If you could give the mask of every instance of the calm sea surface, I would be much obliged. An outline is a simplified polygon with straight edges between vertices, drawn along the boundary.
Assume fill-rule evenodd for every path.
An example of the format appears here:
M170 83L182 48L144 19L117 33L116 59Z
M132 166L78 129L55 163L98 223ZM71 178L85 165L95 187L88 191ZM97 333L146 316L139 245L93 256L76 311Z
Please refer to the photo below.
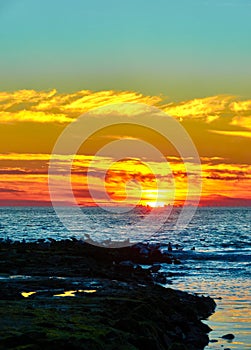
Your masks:
M71 237L84 238L84 234L88 234L92 239L99 241L112 239L119 240L142 240L160 243L164 251L168 242L172 243L174 247L173 254L182 260L182 265L162 265L162 269L173 273L171 287L214 297L218 305L215 314L211 316L207 323L213 330L210 334L210 339L215 339L219 341L211 344L205 349L251 349L251 281L250 277L251 265L251 208L199 208L189 225L178 233L172 225L179 214L179 210L172 212L167 223L159 228L159 218L153 219L149 222L143 220L148 214L144 209L134 210L124 214L110 213L98 208L85 208L81 209L87 219L79 218L68 208L62 208L60 214L73 230L69 232L59 220L53 208L47 207L0 207L0 238L4 239L34 241L40 238L53 238L58 240ZM220 337L227 333L235 333L235 339L231 342L223 341ZM183 250L176 250L176 245ZM152 236L151 231L156 233ZM191 250L194 246L195 250Z

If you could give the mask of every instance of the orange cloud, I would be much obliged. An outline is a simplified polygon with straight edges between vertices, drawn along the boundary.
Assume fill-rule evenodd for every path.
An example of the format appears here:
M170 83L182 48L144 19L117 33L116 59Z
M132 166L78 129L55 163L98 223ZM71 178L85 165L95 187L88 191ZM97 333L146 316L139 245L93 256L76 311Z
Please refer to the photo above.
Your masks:
M164 107L164 111L173 116L179 118L202 118L202 117L206 118L207 122L211 122L219 118L220 115L227 110L229 103L235 96L222 95L218 95L220 96L215 96L191 100L178 103L170 103Z
M133 92L124 91L120 92L110 91L104 91L96 92L84 91L82 95L83 96L79 96L70 103L66 104L63 108L67 111L75 112L79 113L83 113L94 108L116 103L126 103L130 102L137 103L144 103L148 105L156 105L161 102L161 98L157 96L145 96L141 94Z
M251 131L251 115L249 116L235 116L232 120L230 124L234 126L238 126L243 128L250 129Z
M175 193L172 186L171 177L167 175L166 163L159 163L150 162L145 165L137 160L130 159L125 162L117 162L109 169L110 159L103 157L96 157L95 168L89 170L90 181L94 184L95 191L99 201L103 201L101 185L101 172L108 169L106 180L106 190L115 201L124 200L127 190L133 202L141 194L141 203L145 204L155 200L157 195L156 181L155 176L159 179L158 188L160 195L161 201L167 204L173 200L177 203L182 203L187 193L187 176L184 164L176 157L169 161L175 184ZM0 155L1 178L0 183L1 203L21 203L25 200L33 203L49 203L50 199L47 181L48 162L50 155L46 154L22 154ZM202 196L208 204L215 204L213 199L217 193L228 198L238 198L238 203L251 198L251 164L227 164L219 157L204 157L202 165L203 191ZM82 204L94 204L88 190L87 179L88 166L93 157L89 156L76 155L72 169L72 186L78 201ZM66 156L59 156L58 161L63 173ZM137 181L141 186L141 191L137 185L130 180ZM64 198L64 191L62 187L62 201ZM2 165L9 161L9 166ZM154 167L156 174L151 173ZM196 193L196 182L193 189Z
M156 105L161 102L161 98L157 96L145 96L139 93L127 91L115 92L117 91L103 91L95 92L87 90L78 91L74 93L58 93L55 89L48 92L29 90L23 90L12 92L0 92L0 123L24 122L45 123L70 123L72 119L78 117L79 115L92 109L110 104L127 102L144 103L150 105Z
M251 100L248 100L244 101L236 101L231 103L230 105L230 109L233 111L238 113L239 112L251 111Z
M62 114L55 114L35 111L29 110L21 110L23 111L16 112L12 112L0 111L0 117L1 123L7 123L24 122L45 123L68 123L72 121L72 119Z
M251 132L247 131L234 131L218 130L209 130L210 132L221 135L230 136L238 137L251 138Z
M104 91L97 91L83 90L72 93L59 93L54 89L49 91L22 90L11 92L0 92L0 123L34 122L35 123L56 123L65 124L69 123L83 113L98 107L116 103L141 103L149 105L157 106L167 113L181 120L186 119L199 119L209 123L215 123L220 117L224 125L223 117L227 117L231 119L225 121L226 125L245 127L250 127L250 117L245 115L251 111L251 100L240 101L231 95L219 95L179 102L165 104L163 98L159 96L146 96L142 94L131 91L114 91L110 90Z

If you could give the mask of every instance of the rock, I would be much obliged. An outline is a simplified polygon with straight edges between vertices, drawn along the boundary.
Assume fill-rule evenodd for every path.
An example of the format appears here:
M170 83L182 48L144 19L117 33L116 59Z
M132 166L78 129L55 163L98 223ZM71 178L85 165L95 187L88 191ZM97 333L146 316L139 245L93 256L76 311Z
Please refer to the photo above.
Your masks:
M134 267L135 264L131 261L129 260L125 261L122 261L118 264L121 266L130 267Z
M226 334L221 337L223 339L229 340L233 340L235 338L234 334L228 333L230 334Z
M62 241L46 241L26 243L16 242L12 244L0 242L1 257L0 262L0 272L8 277L11 272L31 277L20 279L8 279L1 281L0 300L0 338L4 349L40 349L103 349L103 344L108 349L141 349L161 350L165 349L178 350L202 350L208 343L208 333L211 329L200 321L212 315L216 305L211 298L198 296L160 286L155 282L165 283L166 275L159 272L160 263L175 260L172 256L162 252L160 247L143 243L134 246L117 249L97 247L84 242L71 239ZM62 298L53 296L75 290L74 296ZM20 294L24 292L37 291L26 299ZM140 249L147 249L149 256L140 255ZM150 269L141 267L141 265L153 265ZM12 252L13 248L16 252L13 259ZM45 242L51 242L47 247ZM15 318L15 322L9 321Z
M168 250L169 252L172 251L172 245L170 241L168 244Z
M151 249L150 254L151 259L157 261L161 261L163 256L161 252L158 248L155 247Z
M154 265L148 269L151 271L149 272L156 273L161 269L161 265L157 264L155 265Z
M148 256L149 254L149 250L146 248L144 247L140 249L139 254L142 255Z
M166 284L167 279L166 278L164 274L160 273L159 273L154 277L154 281L161 284Z
M168 350L188 350L188 349L184 344L178 343L174 343L170 346L169 346Z

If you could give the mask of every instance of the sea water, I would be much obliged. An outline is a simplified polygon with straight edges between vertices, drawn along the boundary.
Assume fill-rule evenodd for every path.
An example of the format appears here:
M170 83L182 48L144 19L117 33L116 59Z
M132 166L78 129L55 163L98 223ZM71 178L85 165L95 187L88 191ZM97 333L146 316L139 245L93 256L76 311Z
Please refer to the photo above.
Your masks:
M78 217L68 208L61 208L61 214L64 218L64 223L73 224L74 229L71 233L61 222L52 207L0 207L0 239L33 241L50 238L58 240L73 236L79 239L85 238L86 234L90 237L100 242L111 238L116 240L145 241L160 243L161 249L166 250L168 242L172 243L173 249L172 254L181 260L182 264L178 265L162 264L162 270L171 273L170 282L165 286L214 297L217 304L216 312L206 322L213 330L210 334L210 339L218 340L209 344L205 349L222 349L226 348L242 350L251 348L251 301L250 297L251 285L250 281L251 257L251 208L240 207L236 208L199 208L196 212L188 226L178 232L172 227L172 222L180 213L179 209L173 211L165 224L158 228L159 220L152 218L145 228L143 218L149 214L147 210L141 208L124 213L113 213L97 208L82 208L82 212L89 221L84 227L78 224ZM233 341L228 342L220 337L227 333L232 333L236 336ZM136 232L133 237L134 228L137 228ZM153 236L148 232L154 232Z

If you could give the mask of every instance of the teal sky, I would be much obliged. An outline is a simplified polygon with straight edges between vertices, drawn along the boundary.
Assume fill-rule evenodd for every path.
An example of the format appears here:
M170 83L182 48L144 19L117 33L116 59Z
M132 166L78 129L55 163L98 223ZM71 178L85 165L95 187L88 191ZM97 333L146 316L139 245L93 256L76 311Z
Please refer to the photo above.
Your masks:
M1 91L21 89L48 89L53 88L67 92L81 89L100 90L106 89L121 90L134 90L147 94L163 94L173 100L177 100L225 93L238 95L244 98L251 96L251 0L178 0L174 1L162 0L130 0L124 1L108 0L0 0L0 24L1 46L0 62L1 72L0 87Z

